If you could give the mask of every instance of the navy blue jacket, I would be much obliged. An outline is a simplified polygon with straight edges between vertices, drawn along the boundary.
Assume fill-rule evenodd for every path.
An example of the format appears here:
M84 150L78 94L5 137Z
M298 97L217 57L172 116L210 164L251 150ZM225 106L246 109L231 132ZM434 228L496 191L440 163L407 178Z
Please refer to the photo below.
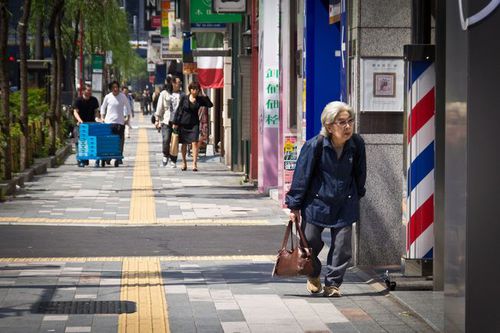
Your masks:
M331 141L327 138L322 139L321 156L315 164L315 153L318 142L318 136L307 141L302 148L296 165L290 190L286 195L285 202L290 209L300 209L304 220L317 226L340 228L351 224L359 220L359 199L365 195L366 167L366 158L364 141L358 134L354 134L345 144L340 159L337 159L337 155Z

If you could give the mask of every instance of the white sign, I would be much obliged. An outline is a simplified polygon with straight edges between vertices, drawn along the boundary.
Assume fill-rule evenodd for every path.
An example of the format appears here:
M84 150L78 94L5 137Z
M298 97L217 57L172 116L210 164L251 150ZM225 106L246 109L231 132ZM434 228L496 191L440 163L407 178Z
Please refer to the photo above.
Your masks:
M361 111L404 111L404 61L401 59L361 59Z
M260 50L262 58L260 68L261 72L260 76L262 79L259 84L259 88L261 92L260 103L261 111L259 115L263 128L279 128L280 91L279 84L280 80L279 63L279 18L276 14L279 10L279 0L261 0L260 15L259 34L261 36L265 33L266 38L262 38L262 47Z
M161 56L161 46L159 45L154 45L150 43L148 44L148 48L147 59L148 63L152 62L155 64L162 64L163 62Z
M213 0L213 11L217 13L242 13L246 12L246 0Z
M167 37L162 37L161 40L161 58L163 59L167 58L167 55L169 51L169 38Z
M148 62L147 67L148 72L154 72L156 68L156 64L152 62Z
M106 51L106 60L105 60L107 65L112 65L113 63L113 55L111 49L110 51Z

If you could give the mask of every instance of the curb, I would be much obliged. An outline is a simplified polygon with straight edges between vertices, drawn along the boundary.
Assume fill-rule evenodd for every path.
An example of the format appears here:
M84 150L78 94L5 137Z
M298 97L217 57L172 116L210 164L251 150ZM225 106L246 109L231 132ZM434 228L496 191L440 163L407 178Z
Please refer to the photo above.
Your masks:
M22 172L15 174L11 180L5 181L0 181L0 199L4 199L6 196L14 194L17 190L18 187L23 187L25 183L31 181L35 175L39 175L47 173L47 168L54 168L59 165L63 164L66 159L72 152L72 143L67 143L66 145L58 150L57 151L54 156L43 158L39 158L35 160L34 164L27 169Z
M388 296L392 298L401 305L405 307L415 314L416 317L424 322L432 329L436 332L441 332L432 322L423 316L419 313L413 308L395 294L390 292L383 281L381 280L379 275L368 266L354 266L354 273L363 280L364 280L370 285L378 292L382 292L386 291Z

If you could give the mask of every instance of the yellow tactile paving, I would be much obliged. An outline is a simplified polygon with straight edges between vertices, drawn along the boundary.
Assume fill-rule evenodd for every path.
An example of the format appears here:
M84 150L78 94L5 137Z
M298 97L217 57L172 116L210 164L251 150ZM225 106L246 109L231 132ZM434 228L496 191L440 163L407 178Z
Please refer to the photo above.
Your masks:
M149 160L149 146L146 128L140 128L138 134L138 142L133 176L132 195L130 204L129 219L132 223L138 223L143 224L152 223L156 223L156 211L155 200L152 183Z
M171 261L274 261L276 257L273 255L235 255L233 256L165 256L121 257L122 256L116 257L38 257L24 258L6 257L0 258L0 262L5 263L32 262L122 262L126 260L130 261L135 260L148 260Z
M143 258L139 259L131 258L125 258L123 261L121 291L121 300L135 302L137 307L137 312L126 314L120 314L119 320L118 333L145 333L147 332L156 333L170 332L168 321L168 312L161 274L161 268L159 259L149 258Z

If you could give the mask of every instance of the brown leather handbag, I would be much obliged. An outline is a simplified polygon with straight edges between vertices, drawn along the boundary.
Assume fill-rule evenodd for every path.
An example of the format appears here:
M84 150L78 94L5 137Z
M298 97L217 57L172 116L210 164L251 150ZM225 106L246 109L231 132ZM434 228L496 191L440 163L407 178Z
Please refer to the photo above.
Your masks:
M313 273L313 255L312 250L309 246L298 221L293 222L290 220L286 229L282 245L278 253L272 276L278 276L289 277L302 275L309 276ZM295 247L293 240L295 237L293 234L293 225L295 225L299 239ZM286 249L289 237L291 240L291 250Z

